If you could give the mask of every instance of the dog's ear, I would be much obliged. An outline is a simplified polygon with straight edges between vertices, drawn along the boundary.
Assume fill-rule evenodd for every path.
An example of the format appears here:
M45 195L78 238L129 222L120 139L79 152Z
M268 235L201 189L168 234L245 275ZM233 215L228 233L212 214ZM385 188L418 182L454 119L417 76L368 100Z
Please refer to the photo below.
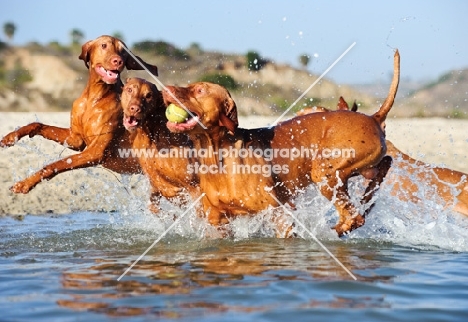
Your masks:
M234 133L238 126L238 121L237 108L235 102L230 96L225 99L223 103L222 110L220 111L219 120L219 124L220 126L224 126L232 133Z
M138 56L133 56L136 58L134 58L130 55L129 54L126 60L125 65L128 70L143 70L146 68L149 72L155 76L158 76L158 70L157 66L149 64L144 61Z
M357 106L356 101L354 101L352 106L351 111L356 112L358 109L358 104Z
M349 110L349 106L347 102L344 100L342 96L340 96L337 106L337 109L340 110Z
M131 55L130 54L130 50L123 41L119 40L121 47L122 50L127 51L128 56L125 62L125 67L129 70L141 70L148 69L149 72L155 76L158 76L158 70L157 66L149 64L144 61L139 56Z
M79 59L84 61L86 67L89 69L89 59L90 61L89 53L92 46L94 42L94 40L91 40L82 45L82 50L80 56L79 54Z
M136 60L131 56L129 55L127 59L125 64L127 69L130 70L144 70L143 66L152 74L155 76L158 76L158 70L157 66L149 64L143 61L140 57L136 56L134 57L138 60Z

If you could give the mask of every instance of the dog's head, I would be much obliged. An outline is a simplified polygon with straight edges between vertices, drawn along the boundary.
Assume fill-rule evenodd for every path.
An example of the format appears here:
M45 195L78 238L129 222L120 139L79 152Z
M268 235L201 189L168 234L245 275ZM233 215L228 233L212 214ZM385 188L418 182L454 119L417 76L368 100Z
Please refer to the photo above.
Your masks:
M86 67L93 71L107 84L115 84L119 79L120 74L125 67L130 70L142 70L146 68L153 74L157 76L158 74L157 67L146 63L137 56L133 57L130 54L125 44L120 40L114 37L104 35L85 43L82 47L82 51L78 58L85 62Z
M226 127L230 132L234 132L238 126L237 107L228 90L217 84L205 82L198 82L185 87L167 86L163 93L164 101L166 105L173 104L177 105L187 110L190 114L188 119L184 122L180 123L168 122L167 126L172 132L181 133L181 132L192 133L203 131L205 127L208 131L221 126Z
M163 121L164 117L164 106L162 100L162 96L154 84L140 78L128 78L123 88L121 95L121 103L123 111L123 124L128 131L132 131L143 124L148 117L160 116Z

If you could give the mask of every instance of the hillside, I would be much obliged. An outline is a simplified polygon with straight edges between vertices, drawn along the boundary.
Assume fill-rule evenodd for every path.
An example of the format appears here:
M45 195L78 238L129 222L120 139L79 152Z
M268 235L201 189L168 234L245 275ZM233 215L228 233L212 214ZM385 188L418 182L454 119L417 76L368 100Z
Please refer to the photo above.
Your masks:
M451 71L439 77L436 81L426 84L419 89L409 93L408 97L404 101L404 105L395 110L400 114L406 116L415 116L419 117L432 116L447 116L453 118L468 118L468 69L463 70Z
M318 77L305 70L297 69L287 65L276 64L265 60L263 67L257 71L248 70L245 55L198 51L194 53L187 51L181 56L172 52L161 54L132 48L133 52L149 62L159 67L159 79L165 84L184 85L188 83L220 76L233 78L235 85L230 91L238 106L239 113L243 115L269 115L281 112L292 104ZM69 110L74 99L80 95L87 78L87 70L83 62L78 59L79 48L72 49L54 48L33 44L28 46L4 49L0 53L0 89L0 111L64 111ZM348 86L341 86L324 79L313 87L294 109L307 105L321 105L334 108L340 95L358 101L363 109L379 105L378 100L368 95L360 93ZM122 75L122 80L134 76L142 77L154 82L152 78L143 71L125 71ZM1 80L3 70L3 83Z
M165 84L183 85L200 80L228 81L230 91L236 102L240 115L270 115L280 113L290 106L319 76L304 69L298 69L285 64L278 64L263 58L260 70L248 70L246 55L204 51L196 46L184 50L176 48L165 42L144 41L133 45L132 51L147 61L159 67L159 80ZM88 72L83 62L78 59L81 47L69 48L54 44L44 46L32 43L26 46L13 48L9 47L0 50L0 111L70 111L73 100L79 96L86 83ZM467 117L468 103L468 70L447 73L434 82L414 91L410 91L402 83L392 115L397 116L434 116ZM372 92L361 87L340 85L322 78L291 111L307 106L319 105L334 108L340 95L350 101L357 100L361 111L375 111L387 94L389 84L374 84ZM134 76L142 77L154 82L152 78L143 71L125 71L122 75L122 80Z

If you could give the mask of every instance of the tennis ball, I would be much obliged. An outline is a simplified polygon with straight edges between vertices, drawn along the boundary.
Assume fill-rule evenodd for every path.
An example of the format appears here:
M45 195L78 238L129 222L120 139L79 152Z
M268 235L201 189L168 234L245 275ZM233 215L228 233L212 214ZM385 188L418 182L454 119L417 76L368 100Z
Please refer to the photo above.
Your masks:
M167 118L170 122L179 123L183 123L189 116L189 115L186 110L176 105L171 103L167 108L165 114Z

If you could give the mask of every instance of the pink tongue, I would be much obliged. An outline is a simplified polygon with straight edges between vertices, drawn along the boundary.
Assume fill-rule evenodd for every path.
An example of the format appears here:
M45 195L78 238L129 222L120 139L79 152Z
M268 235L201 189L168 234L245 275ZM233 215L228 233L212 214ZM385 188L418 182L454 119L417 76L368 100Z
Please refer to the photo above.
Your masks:
M197 125L198 121L198 117L193 117L183 123L176 123L168 121L167 124L168 128L173 129L180 131L189 130L193 128Z
M107 70L101 66L96 69L96 70L106 83L115 83L119 76L119 74L110 70Z

